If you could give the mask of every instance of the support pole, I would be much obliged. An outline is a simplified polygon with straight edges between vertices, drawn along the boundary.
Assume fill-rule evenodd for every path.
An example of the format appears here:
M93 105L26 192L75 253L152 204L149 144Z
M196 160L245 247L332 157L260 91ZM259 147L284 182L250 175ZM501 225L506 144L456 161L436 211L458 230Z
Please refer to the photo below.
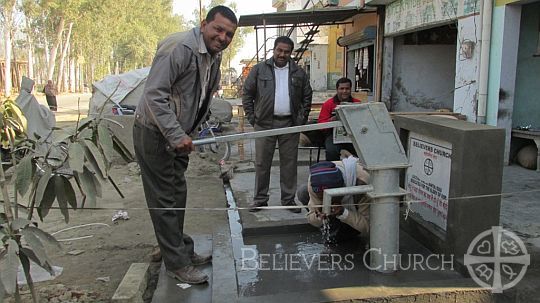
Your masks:
M371 183L374 189L373 194L373 203L370 207L370 268L382 273L390 273L396 271L399 267L399 196L386 195L389 193L396 193L400 192L399 183L399 169L370 170Z

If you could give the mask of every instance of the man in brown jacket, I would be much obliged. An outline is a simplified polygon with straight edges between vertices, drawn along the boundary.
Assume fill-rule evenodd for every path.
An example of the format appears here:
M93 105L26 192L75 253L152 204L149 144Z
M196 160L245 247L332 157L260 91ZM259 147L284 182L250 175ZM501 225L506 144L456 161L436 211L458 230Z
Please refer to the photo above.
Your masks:
M237 27L237 18L231 10L224 6L216 6L209 11L201 26L186 32L173 34L160 42L146 82L143 96L136 110L133 135L136 156L141 169L142 180L147 203L162 257L168 274L184 283L197 284L206 282L209 277L193 266L210 262L212 256L202 256L194 253L192 239L183 232L184 217L185 211L175 208L186 208L187 187L184 175L188 165L189 153L194 150L190 135L200 124L207 115L213 93L217 90L220 78L221 52L230 44Z

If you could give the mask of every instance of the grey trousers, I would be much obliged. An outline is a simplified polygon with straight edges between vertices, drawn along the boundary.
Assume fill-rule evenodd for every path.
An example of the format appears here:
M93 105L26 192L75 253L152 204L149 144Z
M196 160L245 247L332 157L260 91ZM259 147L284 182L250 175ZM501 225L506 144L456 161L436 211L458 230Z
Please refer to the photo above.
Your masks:
M271 166L275 148L277 141L279 148L280 174L281 202L284 205L294 203L297 184L297 164L299 137L299 133L260 138L256 139L255 146L256 150L255 161L255 169L256 175L255 179L254 204L259 205L267 203L269 199L269 189ZM275 117L273 121L273 129L278 128L289 127L293 125L291 118L277 118ZM255 124L254 130L258 131L264 129Z
M147 204L161 254L167 270L173 271L191 264L191 257L194 252L194 244L192 238L183 232L185 210L179 210L159 209L163 208L185 208L187 199L187 187L184 174L188 166L189 159L187 154L182 154L166 150L167 142L161 133L135 122L133 132L133 139L136 157L140 167L143 186Z

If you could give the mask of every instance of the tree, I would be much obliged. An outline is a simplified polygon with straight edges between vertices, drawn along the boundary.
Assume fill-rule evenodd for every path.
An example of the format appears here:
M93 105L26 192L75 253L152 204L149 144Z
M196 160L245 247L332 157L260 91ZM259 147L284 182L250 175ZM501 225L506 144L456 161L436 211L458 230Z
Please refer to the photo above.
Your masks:
M1 9L0 13L1 13L0 19L3 20L4 44L4 48L5 52L4 56L5 60L5 69L4 73L5 77L5 82L4 93L7 97L11 95L11 90L12 86L11 77L12 44L11 35L13 28L13 16L15 5L15 0L0 0Z
M7 99L0 102L0 141L3 148L0 154L9 149L12 162L15 168L13 193L16 203L18 195L24 196L28 193L29 203L26 218L19 217L17 213L13 214L10 195L4 173L3 165L0 165L0 188L4 203L0 215L0 303L4 300L5 293L14 294L16 302L20 302L19 289L17 285L17 273L20 261L34 301L39 302L38 295L33 285L30 270L30 260L52 274L53 270L43 243L51 243L61 247L53 236L38 228L35 219L36 212L42 222L55 202L60 210L66 222L69 222L69 209L76 209L80 206L95 207L96 197L101 197L101 183L108 182L114 183L108 172L110 168L115 151L130 163L133 155L111 131L101 116L88 118L78 121L74 132L56 129L63 132L50 141L40 138L31 139L25 135L26 119L15 102ZM76 190L82 194L82 203L77 203Z
M174 32L185 30L186 26L183 17L172 15L172 0L98 0L0 0L0 5L3 29L20 28L15 37L24 42L18 50L19 56L27 56L29 63L28 76L34 76L40 84L49 79L54 79L60 87L69 80L70 84L76 82L74 86L79 88L96 80L116 69L121 72L150 65L154 55L157 43L166 36ZM13 43L4 31L7 58L11 58L12 51L9 51ZM24 16L20 26L14 27L11 18L15 16ZM9 89L13 86L9 84L5 89Z

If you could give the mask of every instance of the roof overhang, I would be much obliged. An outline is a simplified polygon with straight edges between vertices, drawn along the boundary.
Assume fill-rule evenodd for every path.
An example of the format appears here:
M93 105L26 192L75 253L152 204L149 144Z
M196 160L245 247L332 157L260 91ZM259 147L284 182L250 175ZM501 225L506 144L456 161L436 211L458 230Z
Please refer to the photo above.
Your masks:
M238 24L239 27L248 26L252 26L256 27L263 26L302 24L308 24L315 23L321 25L329 25L336 24L352 17L358 14L367 13L375 13L377 9L371 8L339 7L326 7L324 8L313 8L302 10L297 10L278 12L266 13L251 15L241 15Z

